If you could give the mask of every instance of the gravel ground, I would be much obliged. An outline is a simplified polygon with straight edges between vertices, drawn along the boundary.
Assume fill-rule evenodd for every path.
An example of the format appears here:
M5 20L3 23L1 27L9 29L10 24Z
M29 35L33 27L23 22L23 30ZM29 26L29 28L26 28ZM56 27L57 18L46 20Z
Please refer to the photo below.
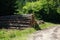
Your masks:
M60 40L60 25L57 25L43 30L40 30L30 35L27 40Z

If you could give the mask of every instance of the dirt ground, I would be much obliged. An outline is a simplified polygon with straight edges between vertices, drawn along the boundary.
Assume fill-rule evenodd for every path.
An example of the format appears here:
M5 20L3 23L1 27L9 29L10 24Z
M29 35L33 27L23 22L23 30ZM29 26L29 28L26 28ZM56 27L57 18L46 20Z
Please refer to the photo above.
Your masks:
M40 30L30 35L27 40L60 40L60 25L57 25L43 30Z

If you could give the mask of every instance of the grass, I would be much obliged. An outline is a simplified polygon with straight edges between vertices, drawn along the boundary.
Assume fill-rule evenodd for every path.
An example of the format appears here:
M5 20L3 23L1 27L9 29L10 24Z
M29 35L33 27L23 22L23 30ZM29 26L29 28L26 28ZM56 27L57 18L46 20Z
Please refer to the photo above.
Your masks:
M55 25L59 25L57 24L46 22L45 23L38 26L42 29L44 29Z
M27 36L31 33L35 32L35 29L31 28L28 28L24 30L20 30L12 29L14 30L10 29L11 30L7 29L1 29L0 32L0 40L26 40Z
M33 28L28 28L24 30L22 30L10 29L0 29L0 40L27 40L28 35L37 31ZM39 25L41 29L44 29L51 26L56 25L56 24L45 22L45 24L43 24Z

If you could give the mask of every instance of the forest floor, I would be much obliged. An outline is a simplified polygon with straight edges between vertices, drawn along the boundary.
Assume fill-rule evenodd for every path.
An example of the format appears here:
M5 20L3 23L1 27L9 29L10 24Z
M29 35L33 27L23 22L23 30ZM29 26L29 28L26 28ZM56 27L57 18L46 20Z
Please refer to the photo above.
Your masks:
M49 28L41 30L38 31L32 34L28 37L28 40L60 40L60 25L57 25L53 26Z

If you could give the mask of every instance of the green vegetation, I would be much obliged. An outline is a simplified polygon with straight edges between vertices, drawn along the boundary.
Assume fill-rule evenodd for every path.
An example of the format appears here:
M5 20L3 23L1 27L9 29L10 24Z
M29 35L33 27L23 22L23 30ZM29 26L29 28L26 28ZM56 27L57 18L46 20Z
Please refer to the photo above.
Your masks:
M0 16L5 15L3 16L7 15L18 14L34 14L36 19L39 20L43 20L47 23L43 24L40 24L39 27L40 29L44 29L50 27L51 26L58 25L59 22L60 24L60 0L1 0L0 3L1 4L0 7ZM24 30L18 30L14 29L14 30L5 29L1 29L0 32L0 40L26 40L27 36L32 33L37 31L32 27L33 28L28 28ZM50 23L51 22L53 23ZM57 24L54 24L55 23ZM37 26L36 27L37 29Z
M8 0L10 1L6 0L2 0L0 1L1 7L0 15L6 15L19 14L27 14L31 13L35 15L36 19L40 19L39 20L41 19L45 21L55 22L59 21L57 22L60 22L59 19L60 21L60 0Z
M20 30L12 29L0 29L0 40L26 40L27 39L29 34L36 32L38 30L36 30L32 27L33 28L28 28L24 30ZM40 27L42 29L44 29L48 27L56 25L56 24L46 22L45 24L41 24Z
M24 0L22 0L20 1L21 3L18 2L18 4L20 4L20 6L18 6L18 11L20 12L16 14L29 14L31 13L35 15L36 19L40 20L41 19L48 22L60 22L59 20L60 20L60 0L32 0L32 1L27 1L27 0L24 1ZM21 4L23 4L22 6ZM22 2L21 2L22 1Z
M31 28L27 28L29 29L22 30L10 29L4 29L0 30L0 40L26 40L27 36L31 33L35 32L35 29Z
M42 29L48 28L55 25L58 25L53 23L47 22L44 23L46 24L42 24L38 26Z

